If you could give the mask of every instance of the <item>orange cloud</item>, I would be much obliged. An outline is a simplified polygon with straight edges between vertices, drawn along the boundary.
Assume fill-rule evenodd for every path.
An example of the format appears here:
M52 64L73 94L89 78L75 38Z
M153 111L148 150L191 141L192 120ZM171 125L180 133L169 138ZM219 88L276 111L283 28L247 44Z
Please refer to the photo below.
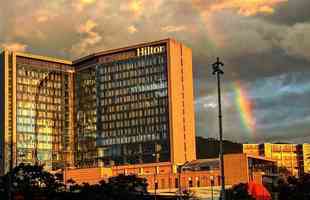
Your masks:
M96 2L96 0L80 0L81 3L86 4L91 4Z
M209 35L213 40L218 47L223 47L225 44L225 33L218 30L216 22L214 20L214 14L224 10L232 10L240 15L245 16L253 16L258 14L262 14L269 15L274 13L274 7L279 4L289 0L212 0L208 1L204 0L192 0L193 5L197 8L201 16L204 20L207 27L207 31Z
M96 0L80 0L78 1L73 1L72 4L76 11L80 12L84 10L84 8L91 5L96 3L98 1Z
M81 35L82 38L81 38L80 42L79 42L72 47L71 52L75 55L80 55L86 53L93 48L102 40L102 36L94 30L98 25L95 21L91 20L88 20L84 23L86 24L81 24L77 29L77 30Z
M131 34L133 34L137 32L138 31L136 27L133 25L132 25L128 27L128 32Z
M25 51L27 47L27 45L19 43L5 43L1 45L0 46L1 47L5 49L10 51L21 52Z
M130 4L129 5L129 9L133 12L137 14L140 14L142 12L143 6L141 1L139 0L132 0Z
M274 11L274 6L278 4L283 2L287 2L289 0L219 0L207 3L206 4L204 0L193 0L194 5L204 8L205 11L210 12L215 12L227 9L232 9L237 10L238 14L246 16L250 16L255 15L260 13L263 14L272 14Z
M186 30L186 26L164 26L166 27L163 27L162 26L161 31L169 33L174 32L178 32Z

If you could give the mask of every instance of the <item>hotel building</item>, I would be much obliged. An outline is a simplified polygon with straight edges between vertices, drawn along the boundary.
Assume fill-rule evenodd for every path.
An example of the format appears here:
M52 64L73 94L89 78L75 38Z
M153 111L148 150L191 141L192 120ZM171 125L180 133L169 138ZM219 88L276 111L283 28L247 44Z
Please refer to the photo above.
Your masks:
M93 139L96 143L97 150L90 157L95 156L102 165L114 165L160 162L182 163L195 159L195 142L192 71L192 57L191 50L183 45L173 40L164 40L158 42L148 43L109 51L101 52L85 57L73 62L76 70L76 97L77 113L84 117L83 122L87 122L86 127L82 123L78 123L78 145L83 144L80 140L86 136ZM77 157L78 161L88 157L81 147L80 153ZM89 147L85 146L87 152ZM97 152L97 156L93 155Z
M68 166L81 168L86 167L106 166L165 162L173 164L179 164L196 159L195 142L192 67L192 50L171 38L159 41L146 43L118 49L95 53L72 62L44 57L4 51L1 56L1 104L0 108L1 116L0 132L1 136L1 165L2 173L8 171L10 166L14 166L22 162L31 163L43 163L51 170Z
M260 156L277 161L277 166L280 168L284 168L289 171L291 175L295 176L299 176L305 173L310 173L310 144L278 144L264 143L262 144L243 144L243 152L249 155Z

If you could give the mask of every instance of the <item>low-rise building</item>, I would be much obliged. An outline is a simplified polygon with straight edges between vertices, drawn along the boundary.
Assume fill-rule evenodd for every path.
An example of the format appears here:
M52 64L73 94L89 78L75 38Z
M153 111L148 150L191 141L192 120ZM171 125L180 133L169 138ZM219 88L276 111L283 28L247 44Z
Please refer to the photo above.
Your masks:
M220 185L220 161L217 157L216 159L204 159L191 161L179 166L167 162L131 165L115 166L108 168L73 169L65 171L65 181L72 179L79 183L87 182L92 184L97 183L101 180L107 180L109 177L123 174L127 175L134 174L147 179L148 189L150 192L154 192L155 185L158 192L175 192L191 188L208 188L212 186L216 187ZM261 183L268 177L270 181L276 174L276 162L272 160L260 157L243 154L226 154L224 157L225 182L227 187L240 183L246 183L250 181Z
M277 161L277 165L279 169L286 170L293 176L299 176L305 173L309 173L310 163L309 159L310 155L310 144L278 144L265 143L261 144L243 144L243 152L249 155L260 156Z

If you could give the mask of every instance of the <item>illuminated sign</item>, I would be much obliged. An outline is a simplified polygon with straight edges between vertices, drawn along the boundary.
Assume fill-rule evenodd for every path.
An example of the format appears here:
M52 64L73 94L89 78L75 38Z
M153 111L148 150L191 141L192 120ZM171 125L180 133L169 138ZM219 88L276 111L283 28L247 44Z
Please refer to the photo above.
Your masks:
M165 47L163 46L149 46L147 47L142 47L137 49L137 55L138 57L143 56L151 55L155 54L159 54L160 53L165 52Z

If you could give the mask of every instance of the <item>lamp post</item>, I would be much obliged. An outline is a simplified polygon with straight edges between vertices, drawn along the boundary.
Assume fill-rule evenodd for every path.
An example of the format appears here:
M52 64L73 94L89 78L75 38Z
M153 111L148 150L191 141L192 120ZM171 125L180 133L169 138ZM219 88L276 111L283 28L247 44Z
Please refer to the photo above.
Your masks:
M220 157L220 161L221 179L221 199L224 200L225 200L225 184L224 167L223 148L223 136L222 119L221 100L221 89L220 78L224 73L222 69L220 68L225 65L221 62L219 58L218 57L216 62L212 64L213 69L213 73L212 74L217 76L217 80L218 96L218 110L219 116L218 114L219 120L219 128L220 146L220 153L219 151Z
M213 188L214 184L214 177L212 174L210 177L211 193L211 199L214 200Z
M154 199L156 200L157 198L157 190L158 186L157 177L158 172L157 165L156 165L155 164L154 173ZM155 153L153 153L152 156L155 157L156 160L156 164L157 164L157 152Z

